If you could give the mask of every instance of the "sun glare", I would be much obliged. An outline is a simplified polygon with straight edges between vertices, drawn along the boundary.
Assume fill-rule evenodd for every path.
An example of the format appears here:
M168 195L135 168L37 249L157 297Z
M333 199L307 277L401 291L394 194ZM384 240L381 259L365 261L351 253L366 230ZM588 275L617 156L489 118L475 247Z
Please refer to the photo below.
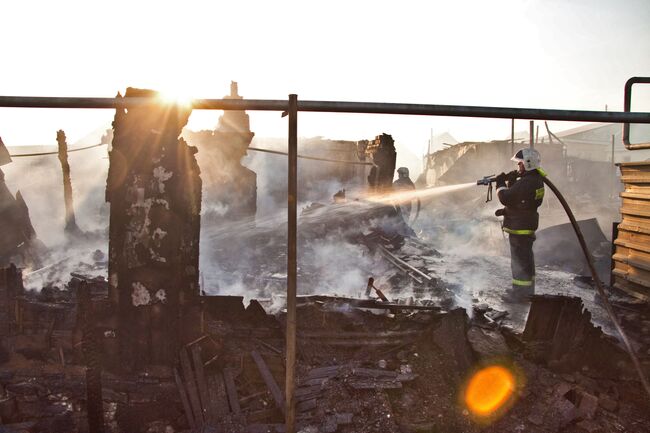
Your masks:
M163 90L158 92L161 101L166 104L175 104L183 106L190 106L194 98L188 93L177 89L178 90Z
M509 402L516 387L516 382L514 374L503 366L493 365L484 368L476 372L469 381L466 388L464 398L467 409L474 415L478 417L490 417L494 415Z

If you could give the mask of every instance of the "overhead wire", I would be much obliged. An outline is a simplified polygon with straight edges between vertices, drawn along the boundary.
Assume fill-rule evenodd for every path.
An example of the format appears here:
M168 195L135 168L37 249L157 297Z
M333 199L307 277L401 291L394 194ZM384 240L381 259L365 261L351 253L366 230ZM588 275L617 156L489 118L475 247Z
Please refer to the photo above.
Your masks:
M362 165L371 166L376 165L371 162L359 161L355 161L341 160L319 157L298 154L298 158L312 160L329 162L356 165ZM250 150L281 155L289 155L285 152L267 149L252 147L248 147L248 150Z
M342 160L304 155L298 155L298 158L312 160L345 164L370 166L376 165L372 162ZM29 153L21 154L10 154L11 158L20 157L30 157L54 155L58 155L59 151L54 151L50 152ZM248 147L248 150L287 156L288 152L285 152L268 149L253 147ZM97 144L68 150L68 153L80 151L105 145L108 143L101 143Z
M58 155L59 151L54 151L52 152L29 153L23 154L10 154L10 158L25 157L32 157L41 156L54 155ZM80 151L89 149L105 145L108 143L101 143L79 148L74 149L70 149L67 151L68 153Z

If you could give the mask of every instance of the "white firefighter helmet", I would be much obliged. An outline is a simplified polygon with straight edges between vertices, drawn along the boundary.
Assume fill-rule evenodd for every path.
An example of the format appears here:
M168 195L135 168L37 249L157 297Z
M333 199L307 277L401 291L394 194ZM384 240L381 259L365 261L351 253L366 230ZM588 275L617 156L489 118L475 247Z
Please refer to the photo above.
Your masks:
M534 170L540 168L541 162L541 157L538 151L533 148L522 148L510 159L513 161L518 162L522 162L526 171Z

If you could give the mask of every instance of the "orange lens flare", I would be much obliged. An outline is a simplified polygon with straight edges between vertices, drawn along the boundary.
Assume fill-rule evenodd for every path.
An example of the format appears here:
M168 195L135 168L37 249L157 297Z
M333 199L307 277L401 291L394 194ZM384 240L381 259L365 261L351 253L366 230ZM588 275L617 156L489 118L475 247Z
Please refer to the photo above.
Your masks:
M465 403L468 409L473 415L481 417L493 415L509 401L516 387L516 383L514 375L505 367L493 365L482 369L476 372L469 381L465 393Z

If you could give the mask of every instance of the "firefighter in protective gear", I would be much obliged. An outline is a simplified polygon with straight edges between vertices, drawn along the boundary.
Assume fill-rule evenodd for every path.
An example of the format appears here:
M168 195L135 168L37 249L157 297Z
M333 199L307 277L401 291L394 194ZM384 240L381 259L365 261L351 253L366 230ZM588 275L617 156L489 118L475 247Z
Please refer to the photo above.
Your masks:
M535 276L535 268L533 250L533 243L535 239L535 232L538 227L539 219L537 208L541 205L544 195L544 187L543 178L546 174L540 167L541 158L539 152L532 148L522 148L510 159L518 163L517 179L509 179L508 174L502 173L495 178L498 199L506 207L497 211L497 216L504 215L503 230L508 233L511 253L512 289L506 292L503 299L517 302L524 301L534 294Z
M397 169L398 178L393 184L394 189L399 190L415 190L415 185L411 180L409 176L409 169L406 167L401 167Z
M396 191L412 191L416 189L414 184L411 180L409 176L409 169L406 167L400 167L397 171L398 175L398 179L393 182L393 189ZM410 218L410 215L412 208L410 199L399 204L399 208L405 221L408 222Z

